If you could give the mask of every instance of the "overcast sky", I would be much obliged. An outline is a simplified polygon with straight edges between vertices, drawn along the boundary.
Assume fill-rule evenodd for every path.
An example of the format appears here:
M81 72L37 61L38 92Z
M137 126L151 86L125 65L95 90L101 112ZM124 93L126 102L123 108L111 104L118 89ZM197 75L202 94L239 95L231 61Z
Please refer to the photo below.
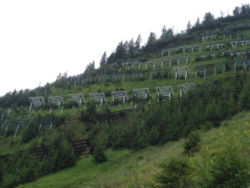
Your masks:
M55 80L57 75L60 73L68 72L68 76L82 73L88 63L94 60L98 66L100 58L105 50L109 55L115 48L119 41L134 39L140 34L142 35L143 43L147 41L147 37L152 30L159 36L164 25L168 28L174 28L175 33L185 29L188 22L195 23L198 17L202 19L205 13L209 11L216 16L220 16L222 11L226 15L232 12L235 6L240 6L249 2L249 0L175 0L172 1L168 0L0 0L0 96L10 91L36 87Z

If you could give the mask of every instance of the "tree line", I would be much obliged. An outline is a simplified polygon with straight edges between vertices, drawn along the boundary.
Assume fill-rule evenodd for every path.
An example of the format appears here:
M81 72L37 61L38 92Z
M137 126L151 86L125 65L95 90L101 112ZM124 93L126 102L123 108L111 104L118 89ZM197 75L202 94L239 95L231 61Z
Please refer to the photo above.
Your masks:
M202 21L198 18L192 27L191 22L188 22L186 30L181 31L180 33L174 34L174 29L163 26L159 39L154 32L151 32L148 37L147 41L143 46L141 43L141 35L138 35L137 39L134 42L134 39L119 42L114 52L112 52L108 57L106 52L104 52L101 58L100 62L100 66L102 67L108 64L116 63L116 64L136 58L140 60L144 60L143 56L144 57L150 57L151 53L156 51L173 43L178 43L187 41L188 42L196 39L197 35L197 32L201 34L207 30L218 29L226 26L230 24L235 21L242 19L246 19L250 18L250 5L248 4L237 7L233 10L233 15L223 16L223 12L220 18L215 18L213 14L209 12L205 13ZM230 30L228 29L224 33L235 31L235 29ZM250 27L249 25L244 28L237 28L240 29L249 29Z

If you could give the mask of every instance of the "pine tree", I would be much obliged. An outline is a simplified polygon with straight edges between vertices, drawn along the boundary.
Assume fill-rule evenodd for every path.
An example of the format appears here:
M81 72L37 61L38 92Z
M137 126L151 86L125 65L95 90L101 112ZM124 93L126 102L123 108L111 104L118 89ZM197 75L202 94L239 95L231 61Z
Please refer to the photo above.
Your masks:
M151 32L148 38L147 45L147 46L154 45L154 44L156 41L156 34L153 32Z
M235 7L235 9L233 11L233 15L235 16L239 16L240 14L240 8L239 7Z
M102 66L106 65L107 61L107 57L106 52L104 52L101 58L100 62L100 66Z
M214 20L214 16L209 12L207 13L206 13L203 19L203 24L206 24L204 25L212 23Z
M84 74L86 73L90 73L95 70L95 62L93 61L89 63L86 67Z
M134 39L131 39L128 44L128 53L129 57L134 57L135 53L135 44L133 40Z
M186 33L187 31L187 33L190 32L190 31L192 27L192 26L190 22L190 20L187 25Z
M135 54L139 54L140 53L141 43L141 37L139 34L135 42Z
M165 25L162 30L162 33L160 39L164 41L169 40L171 40L173 36L173 30L169 28L170 29L166 29Z
M124 43L121 41L118 45L115 52L115 59L118 60L119 59L123 59L125 57L126 53L126 49Z
M200 25L200 19L198 17L197 20L195 24L195 27L199 27Z
M149 50L153 50L155 46L155 44L157 40L156 35L154 32L151 32L148 38L147 45L146 43L145 49L151 51Z
M167 31L166 27L164 26L163 25L162 32L160 38L162 40L166 37Z

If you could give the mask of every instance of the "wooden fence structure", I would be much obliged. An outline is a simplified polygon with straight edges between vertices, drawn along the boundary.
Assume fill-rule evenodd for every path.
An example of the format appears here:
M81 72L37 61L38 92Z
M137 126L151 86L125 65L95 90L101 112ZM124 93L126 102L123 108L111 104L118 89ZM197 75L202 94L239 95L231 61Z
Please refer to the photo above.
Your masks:
M0 155L0 162L7 161L12 157L16 155L20 155L24 153L27 153L32 155L42 160L43 159L47 157L52 148L52 146L41 146L43 147L38 147L26 150L23 150L13 154L10 154ZM81 140L76 140L71 142L70 145L72 146L73 150L74 153L76 157L85 156L86 156L92 153L93 149L93 147L89 139L79 139Z

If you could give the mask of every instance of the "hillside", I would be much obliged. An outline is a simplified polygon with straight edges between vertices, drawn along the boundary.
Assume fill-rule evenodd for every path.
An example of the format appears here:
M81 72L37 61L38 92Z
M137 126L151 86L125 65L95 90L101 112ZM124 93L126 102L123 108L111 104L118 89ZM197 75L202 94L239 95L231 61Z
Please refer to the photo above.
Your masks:
M111 159L109 162L102 164L95 164L92 157L88 157L87 159L79 161L75 167L61 171L61 172L45 177L33 183L25 185L19 186L21 188L27 188L36 187L38 188L53 187L57 188L68 187L76 188L85 187L151 187L149 186L153 181L153 177L160 169L159 164L166 160L175 157L181 157L183 154L183 148L185 139L175 142L171 142L162 146L156 147L149 147L145 149L137 151L124 150L120 151L107 151L107 156ZM210 162L212 154L213 155L229 146L240 152L249 160L249 144L248 144L250 137L250 112L243 112L233 117L232 120L228 120L223 122L221 127L213 129L208 131L202 130L200 132L202 139L200 145L200 152L196 154L189 159L194 166L195 170L194 174L198 177L200 169L206 169L206 167Z
M214 18L206 12L203 22L188 28L185 32L174 35L170 30L163 30L162 36L158 40L152 32L147 42L143 47L138 43L121 42L110 56L103 56L100 68L96 69L93 62L89 64L84 73L69 77L65 74L60 74L55 82L34 89L11 92L0 98L0 187L13 187L42 178L27 187L79 187L87 185L91 187L107 185L106 187L139 187L148 186L153 180L153 174L159 171L157 164L167 158L182 156L184 140L197 130L201 135L201 151L188 158L193 170L191 179L197 184L202 180L196 165L206 168L205 161L222 147L231 142L238 147L240 153L245 156L244 149L248 149L244 142L249 137L248 126L240 124L249 121L248 114L242 111L250 111L250 75L249 71L250 49L250 5L244 5L231 16ZM229 121L234 116L233 121Z

